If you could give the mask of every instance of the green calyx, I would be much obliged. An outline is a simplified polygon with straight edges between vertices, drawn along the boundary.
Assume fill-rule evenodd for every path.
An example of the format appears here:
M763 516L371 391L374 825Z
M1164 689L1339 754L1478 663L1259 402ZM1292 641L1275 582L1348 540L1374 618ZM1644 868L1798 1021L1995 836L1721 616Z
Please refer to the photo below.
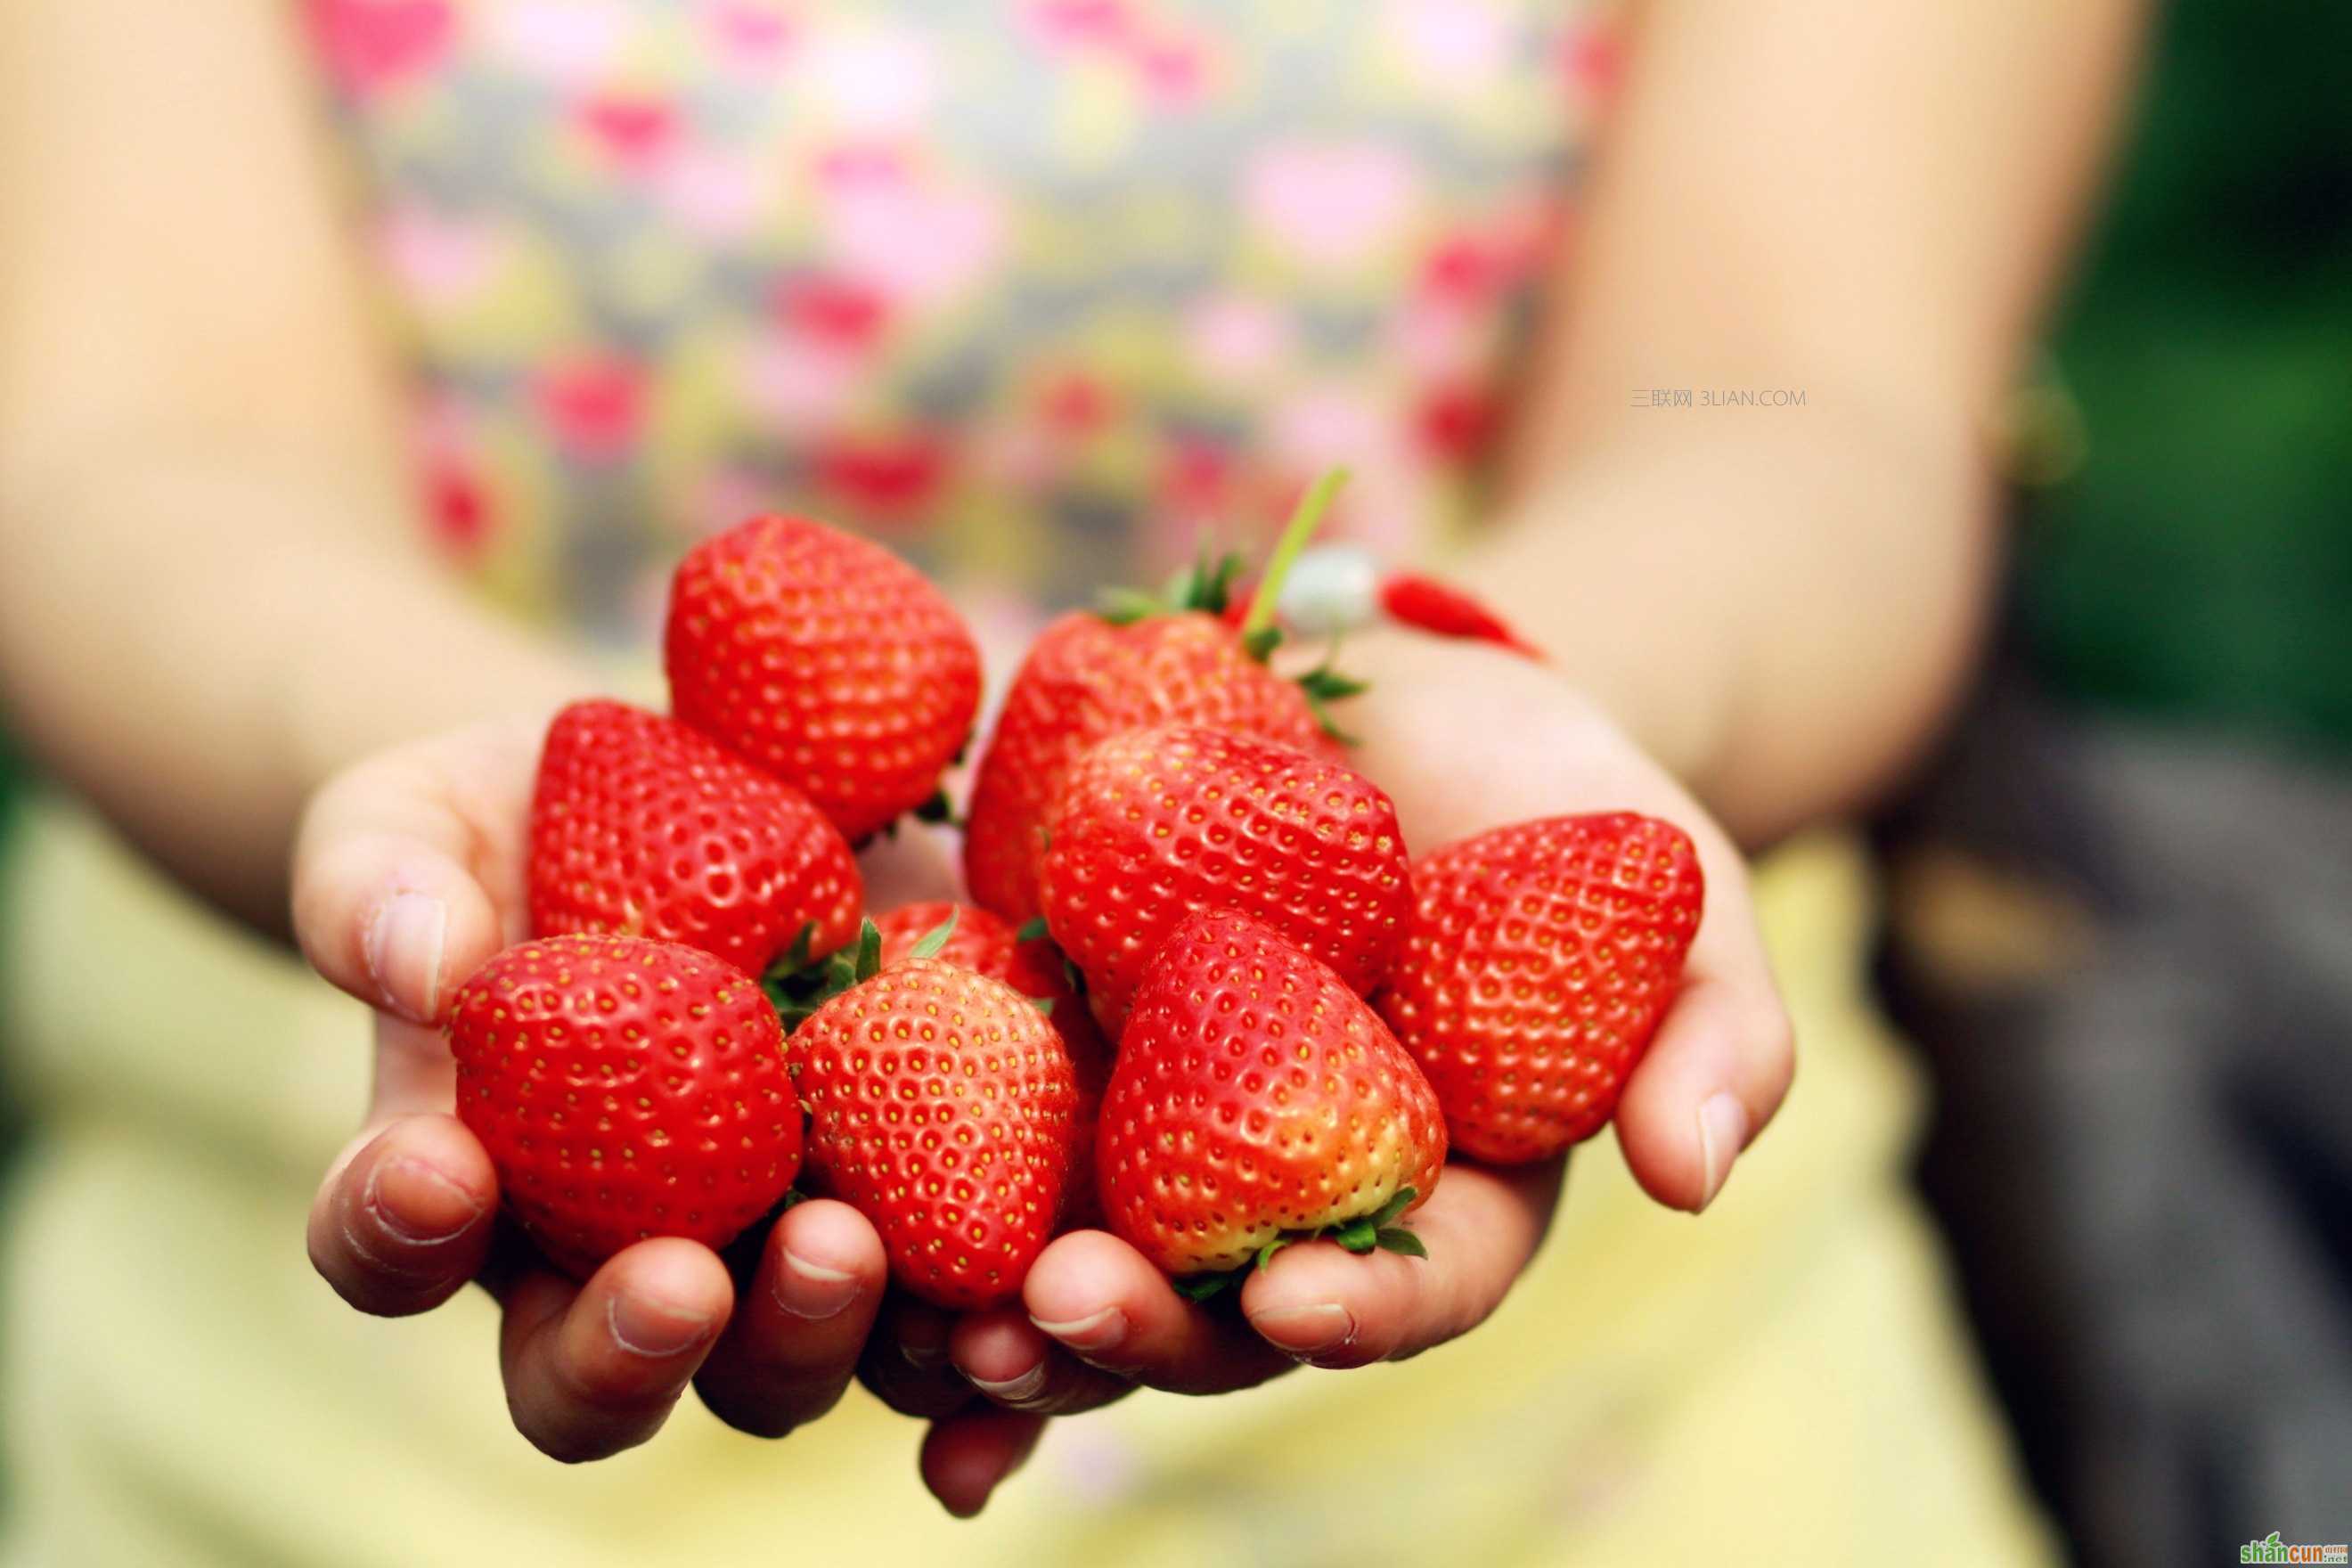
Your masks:
M811 961L809 951L814 925L804 925L790 949L771 965L761 982L787 1034L830 1000L880 973L881 934L874 921L866 919L855 942L822 961ZM926 934L914 950L917 956L933 956L943 945L956 924L952 912L948 920Z
M1252 1261L1230 1270L1183 1277L1171 1281L1177 1292L1194 1301L1206 1301L1244 1282L1251 1273L1265 1268L1282 1248L1297 1242L1328 1238L1351 1253L1365 1254L1380 1249L1424 1259L1428 1253L1415 1232L1394 1223L1414 1201L1417 1190L1405 1186L1373 1213L1308 1230L1286 1231L1263 1245Z
M1349 473L1343 468L1333 468L1316 480L1302 496L1277 539L1239 629L1244 647L1253 658L1264 662L1282 639L1275 616L1284 581L1319 526ZM1157 616L1195 611L1223 616L1233 605L1233 586L1246 563L1237 552L1215 552L1204 542L1194 563L1176 573L1157 595L1124 588L1108 589L1102 596L1098 612L1114 625L1128 625Z

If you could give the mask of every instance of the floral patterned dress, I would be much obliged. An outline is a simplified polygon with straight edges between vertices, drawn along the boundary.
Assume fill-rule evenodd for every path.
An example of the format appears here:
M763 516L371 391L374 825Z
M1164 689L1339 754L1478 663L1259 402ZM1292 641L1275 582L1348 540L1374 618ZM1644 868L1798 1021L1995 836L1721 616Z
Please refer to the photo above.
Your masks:
M440 548L504 604L643 658L670 563L691 539L763 506L803 508L879 534L1012 623L1189 553L1204 532L1244 542L1328 463L1358 471L1337 526L1398 555L1459 524L1475 503L1475 473L1613 57L1593 15L1556 0L309 0L304 7L415 389L417 471ZM1051 1428L1036 1457L973 1523L948 1521L916 1484L915 1427L862 1395L779 1447L728 1431L688 1399L656 1443L593 1468L550 1465L514 1435L493 1373L494 1309L476 1292L399 1324L361 1319L319 1285L297 1241L307 1196L365 1097L364 1020L290 960L218 923L65 803L47 802L0 898L0 1023L53 1135L23 1173L0 1298L12 1462L6 1563L442 1564L1297 1564L2038 1561L2044 1549L1945 1301L1936 1247L1902 1184L1912 1083L1867 1010L1855 964L1869 910L1859 858L1834 843L1801 847L1760 874L1759 897L1807 1047L1806 1083L1702 1225L1643 1199L1606 1142L1586 1149L1543 1257L1481 1331L1410 1364L1293 1376L1226 1400L1145 1395Z

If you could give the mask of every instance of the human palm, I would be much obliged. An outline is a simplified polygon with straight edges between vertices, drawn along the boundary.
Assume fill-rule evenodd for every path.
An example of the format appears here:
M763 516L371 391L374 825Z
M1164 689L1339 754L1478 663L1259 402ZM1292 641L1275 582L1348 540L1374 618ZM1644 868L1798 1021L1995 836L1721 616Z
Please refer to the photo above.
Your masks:
M1045 1417L1092 1408L1142 1386L1197 1394L1248 1387L1297 1365L1349 1366L1419 1352L1483 1322L1532 1257L1558 1199L1565 1162L1505 1171L1458 1162L1414 1218L1430 1257L1355 1256L1326 1242L1288 1247L1241 1290L1238 1314L1189 1302L1134 1249L1103 1231L1064 1235L1037 1259L1018 1305L956 1317L888 1291L883 1247L868 1221L844 1204L819 1200L786 1211L738 1279L711 1250L675 1237L637 1243L581 1283L545 1266L497 1215L497 1179L480 1142L452 1116L453 1069L437 1026L453 986L495 951L524 935L525 832L541 721L530 717L452 732L382 755L338 777L311 804L296 858L296 931L320 973L376 1009L377 1071L369 1120L328 1172L310 1215L310 1249L320 1271L354 1307L389 1316L428 1310L477 1279L502 1303L501 1365L517 1428L555 1458L599 1458L651 1437L689 1383L714 1414L746 1431L777 1436L825 1413L856 1374L892 1406L931 1422L922 1447L925 1480L950 1510L971 1512L1024 1457ZM1677 1000L1620 1103L1617 1139L1636 1177L1661 1203L1701 1208L1784 1093L1791 1066L1788 1026L1763 956L1738 852L1685 792L1553 671L1481 647L1378 637L1350 651L1375 682L1346 719L1364 737L1356 762L1394 795L1409 842L1424 849L1492 826L1560 812L1628 808L1670 818L1692 832L1708 879L1707 908ZM863 858L872 909L957 894L949 842L911 827Z

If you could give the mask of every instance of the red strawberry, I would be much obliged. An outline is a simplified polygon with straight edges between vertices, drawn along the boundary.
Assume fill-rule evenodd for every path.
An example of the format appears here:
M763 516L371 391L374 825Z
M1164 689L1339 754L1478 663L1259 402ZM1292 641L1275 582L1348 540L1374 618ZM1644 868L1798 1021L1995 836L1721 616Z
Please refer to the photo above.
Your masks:
M609 700L573 703L555 716L544 742L532 812L529 889L533 934L617 932L678 942L705 950L755 975L807 928L811 953L828 953L855 935L863 889L855 859L842 837L802 793L752 768L705 736L676 721Z
M1160 944L1186 915L1205 909L1226 908L1258 918L1333 969L1358 994L1368 994L1384 978L1412 909L1407 855L1391 800L1353 770L1281 745L1195 726L1172 725L1127 732L1100 743L1071 772L1043 869L1043 903L1052 937L1086 975L1097 1017L1114 1029L1125 1016L1129 998Z
M457 1113L490 1152L506 1204L551 1260L583 1277L622 1247L648 1236L681 1236L718 1248L761 1218L782 1197L801 1166L803 1128L775 1013L755 982L715 957L685 946L633 937L573 935L529 942L497 953L459 988L447 1027L457 1069Z
M908 564L880 547L807 519L765 515L698 545L681 563L673 580L664 653L677 715L773 774L804 790L848 839L858 842L934 795L941 773L967 741L977 707L980 683L978 652L966 627L943 596Z
M1037 878L1060 789L1072 766L1095 742L1128 730L1171 721L1188 721L1276 741L1303 751L1337 756L1304 692L1250 655L1237 631L1209 613L1189 610L1115 625L1085 611L1064 616L1039 636L1016 675L979 767L970 806L964 851L967 879L976 901L1014 921L1038 913Z
M810 1114L809 1166L813 1177L868 1216L883 1239L898 1283L925 1300L952 1310L977 1310L1011 1300L1052 1232L1068 1176L1076 1094L1069 1056L1054 1028L1034 1004L1001 981L931 958L908 957L828 1000L793 1031L788 1047L794 1080Z
M906 906L876 921L882 937L881 963L886 969L908 956L925 937L952 919L950 935L929 956L1005 982L1022 995L1048 1005L1047 1016L1070 1055L1077 1099L1073 1122L1072 1173L1061 1216L1062 1229L1098 1224L1100 1215L1093 1180L1095 1135L1102 1095L1110 1069L1112 1049L1066 977L1062 955L1042 934L1024 942L1019 931L986 910L940 900Z
M1433 1191L1447 1152L1444 1119L1430 1086L1378 1016L1328 968L1255 920L1223 911L1192 916L1164 945L1138 993L1103 1107L1097 1175L1111 1228L1171 1276L1234 1269L1287 1240L1328 1230L1354 1251L1378 1245L1418 1252L1418 1241L1387 1227Z
M1543 1160L1596 1133L1613 1113L1621 1091L1671 1003L1704 907L1704 877L1690 839L1672 824L1630 813L1544 818L1493 830L1433 852L1413 868L1417 902L1404 949L1376 1004L1435 1087L1457 1149L1482 1160L1507 1163Z

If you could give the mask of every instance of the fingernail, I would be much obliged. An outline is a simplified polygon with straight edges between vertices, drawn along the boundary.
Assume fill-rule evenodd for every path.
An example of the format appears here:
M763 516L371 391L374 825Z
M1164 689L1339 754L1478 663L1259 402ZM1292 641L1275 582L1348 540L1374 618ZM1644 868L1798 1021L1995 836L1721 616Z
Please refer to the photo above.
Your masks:
M1728 1176L1732 1162L1745 1146L1749 1124L1743 1104L1729 1092L1719 1092L1705 1101L1697 1114L1704 1167L1704 1190L1698 1207L1702 1211L1712 1203Z
M468 1230L484 1215L484 1205L473 1194L430 1165L414 1158L400 1157L380 1162L371 1174L362 1200L367 1210L394 1236L412 1245L434 1245L450 1241Z
M1091 1354L1113 1350L1126 1339L1130 1328L1121 1310L1112 1306L1076 1320L1051 1321L1032 1317L1034 1326L1076 1352Z
M966 1373L968 1381L988 1396L1001 1403L1019 1404L1034 1397L1043 1389L1046 1375L1046 1366L1041 1362L1013 1379L1001 1382L982 1379Z
M856 1299L860 1289L854 1274L815 1264L785 1248L774 1282L773 1294L780 1307L787 1313L804 1320L820 1321L837 1316Z
M710 1317L616 1293L608 1302L608 1321L611 1332L622 1348L642 1357L656 1359L676 1356L694 1349L712 1336L716 1324Z
M940 1366L947 1360L948 1349L944 1338L934 1343L922 1343L906 1338L902 1327L898 1345L902 1358L918 1372L928 1373Z
M1358 1328L1349 1310L1338 1303L1327 1302L1266 1310L1251 1315L1249 1321L1257 1333L1278 1348L1297 1356L1309 1356L1343 1346L1354 1339Z
M447 910L440 900L421 893L401 892L384 903L371 921L363 947L369 973L387 1007L427 1025L436 1021L441 967L447 926ZM417 998L417 1009L413 1010L402 1001L404 995Z

